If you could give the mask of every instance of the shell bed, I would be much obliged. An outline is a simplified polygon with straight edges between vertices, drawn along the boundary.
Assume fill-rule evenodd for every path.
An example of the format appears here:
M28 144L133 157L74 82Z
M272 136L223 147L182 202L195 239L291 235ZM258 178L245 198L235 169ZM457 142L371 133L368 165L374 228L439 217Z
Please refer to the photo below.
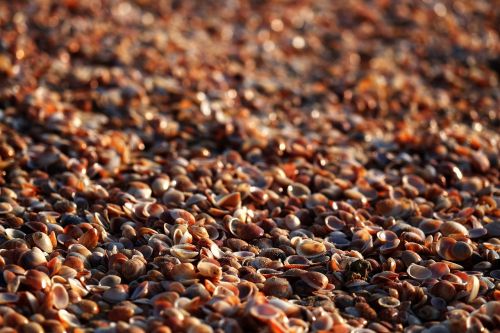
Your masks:
M299 0L295 1L229 0L203 1L187 0L0 0L0 333L107 333L349 333L484 333L500 331L500 6L499 0Z

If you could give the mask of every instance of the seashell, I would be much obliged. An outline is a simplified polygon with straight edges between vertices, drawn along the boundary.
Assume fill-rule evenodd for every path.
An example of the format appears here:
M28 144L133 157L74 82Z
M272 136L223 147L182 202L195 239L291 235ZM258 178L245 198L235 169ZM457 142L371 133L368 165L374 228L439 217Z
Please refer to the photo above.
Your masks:
M97 230L94 228L92 228L85 233L80 237L77 240L79 244L84 246L88 249L91 250L95 248L97 246L99 238Z
M408 267L412 264L417 264L421 262L422 260L422 258L414 251L408 250L406 250L401 253L401 259L405 265L407 267Z
M384 230L377 232L377 238L382 242L393 242L398 239L399 241L397 234L392 231L388 230Z
M159 177L158 177L153 181L151 185L151 189L155 196L160 196L168 190L170 186L170 179L167 175L163 175Z
M196 278L195 266L189 263L181 263L179 264L174 266L171 271L170 273L172 277L175 281L179 281L192 280Z
M473 253L472 249L470 245L462 241L456 241L455 239L448 237L443 237L438 240L437 246L437 253L444 259L451 261L463 261L469 258Z
M469 230L469 237L472 239L477 239L487 235L488 232L486 228L482 228L474 228Z
M430 291L434 296L439 297L443 299L448 302L449 302L455 298L456 292L455 286L450 282L445 280L442 280L433 285L430 289Z
M181 260L189 260L194 258L198 256L199 255L199 251L197 250L196 246L188 243L184 244L181 244L175 245L170 249L170 253L174 256Z
M241 196L239 192L235 192L225 195L222 196L216 200L216 206L225 209L232 211L241 206Z
M162 219L168 223L172 224L177 223L178 223L179 220L183 221L189 225L193 225L196 221L194 216L189 212L183 209L180 209L176 208L174 209L170 209L166 211L162 214Z
M450 269L448 265L445 263L441 262L437 262L429 265L428 268L431 272L432 273L432 277L436 279L439 279L446 275L450 273Z
M397 249L401 241L399 241L401 240L397 238L393 240L385 243L379 247L379 249L380 253L385 254L391 253Z
M295 230L301 227L301 222L299 218L295 215L291 214L287 214L283 220L284 224L288 230Z
M241 238L245 240L253 240L263 236L264 234L264 230L256 224L254 223L239 223L236 228L236 235Z
M12 205L7 202L0 202L0 215L8 214L9 213L13 211L13 209Z
M129 186L127 192L133 196L138 199L146 199L150 198L152 193L152 189L146 184L142 182L134 181L129 184Z
M27 268L34 268L47 262L45 256L41 250L35 247L36 248L34 248L23 253L20 257L18 262L22 267Z
M197 268L201 276L215 280L220 280L222 276L222 271L221 267L212 262L208 261L200 261L197 266Z
M312 263L305 256L299 255L291 255L286 258L284 262L284 266L288 268L302 268L307 267Z
M468 236L469 234L468 230L462 224L452 221L448 221L441 224L440 229L439 229L444 236L449 236L455 234L463 235L464 236Z
M11 228L6 228L5 230L5 234L9 240L16 239L24 239L26 236L26 234L20 230Z
M128 297L128 288L124 285L120 284L109 288L103 294L103 299L108 302L113 303L118 303L123 301L127 299Z
M32 234L32 238L34 245L41 249L41 250L45 252L50 253L53 251L53 245L51 240L49 236L46 234L42 232L36 232Z
M20 298L18 294L9 292L1 292L0 295L0 305L14 303L18 302Z
M264 294L268 296L272 296L280 298L288 298L292 296L293 292L292 288L290 284L286 279L279 277L273 276L265 280L263 290Z
M306 198L305 203L306 208L310 209L314 209L316 207L324 207L328 206L328 199L324 194L320 193L315 193L311 195Z
M306 199L311 193L310 189L306 186L300 183L291 183L287 188L287 194L291 197L300 198Z
M435 219L425 219L420 222L418 227L423 231L425 235L433 234L439 231L443 222L439 220Z
M276 319L284 315L282 311L273 306L269 304L259 304L250 308L250 314L256 318L262 321L269 321L273 319Z
M58 311L58 316L61 322L62 322L68 326L71 327L77 327L81 325L77 317L73 314L63 309Z
M338 231L342 230L346 227L346 223L337 217L332 215L331 216L327 216L324 220L325 224L330 230L334 231Z
M323 274L319 272L312 271L308 271L301 275L301 279L310 287L316 290L320 290L326 288L328 284L328 278Z
M144 262L140 259L138 258L132 258L124 263L121 271L124 277L125 277L130 281L134 280L138 278L146 273L146 266Z
M467 302L472 302L478 295L480 288L480 283L479 279L475 276L471 274L468 278L467 285L467 291L469 294L468 299L467 297Z
M121 277L116 275L106 275L99 281L99 285L102 286L109 287L113 287L119 285L121 282Z
M392 308L399 307L401 303L400 302L398 299L390 296L386 296L378 299L377 302L381 307L388 308Z
M432 271L427 268L423 266L415 264L411 264L408 268L407 271L408 275L413 278L417 280L424 280L428 279L432 277Z
M309 239L305 239L297 243L296 250L297 254L308 258L322 255L326 252L326 248L324 244L320 242L313 240Z
M162 198L162 202L166 205L170 207L176 207L180 206L184 201L185 203L185 197L184 193L178 190L173 188L169 188L163 195Z
M56 283L52 286L51 294L52 292L54 307L58 309L63 309L67 307L69 303L69 297L67 292L65 288L62 284Z
M489 237L500 237L500 222L492 222L485 225L485 230L486 228Z
M496 269L498 270L493 270L490 272L490 276L495 279L498 280L500 280L500 269Z
M26 272L25 278L22 282L33 290L36 291L43 290L50 286L51 282L51 281L48 275L41 271L31 269Z

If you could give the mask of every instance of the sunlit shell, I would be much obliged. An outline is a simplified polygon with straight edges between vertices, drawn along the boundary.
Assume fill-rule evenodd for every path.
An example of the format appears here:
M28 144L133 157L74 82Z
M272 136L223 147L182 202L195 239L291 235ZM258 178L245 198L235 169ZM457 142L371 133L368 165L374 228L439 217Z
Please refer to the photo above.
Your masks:
M48 275L41 271L35 270L36 269L31 269L26 272L26 274L22 284L24 284L28 286L33 290L37 291L46 289L51 283L51 281Z
M428 268L431 272L433 278L439 279L445 275L449 274L450 270L449 266L445 263L441 262L437 262L429 265Z
M162 175L154 180L151 185L152 192L153 192L155 196L160 196L167 191L170 185L170 178L166 175Z
M97 246L99 238L97 230L93 228L88 231L78 238L78 243L84 246L88 249L91 250Z
M40 232L36 232L32 234L32 239L34 244L43 251L49 253L53 252L53 246L52 242L50 238L47 234Z
M480 283L479 279L475 276L471 274L468 278L467 285L467 291L470 295L466 298L468 302L472 302L478 295L480 288Z
M240 206L241 204L241 196L239 192L235 192L223 196L217 199L216 201L216 205L224 209L233 210Z
M392 231L388 230L385 230L377 232L377 237L380 241L385 242L392 242L399 238L398 237L397 234Z
M195 278L196 276L195 268L192 264L188 263L180 263L182 264L175 265L172 269L170 274L174 280L178 281L191 280Z
M67 307L69 303L69 297L65 287L62 285L58 283L57 283L52 286L51 294L52 292L54 299L53 303L56 309L63 309Z
M38 266L47 262L45 256L41 250L37 248L33 248L33 249L27 251L23 253L19 259L19 263L22 267L27 268L34 268Z
M262 237L264 234L264 230L256 224L254 223L238 223L236 227L236 235L241 238L245 240L253 240L257 238Z
M141 182L135 181L129 184L128 192L135 197L139 199L146 199L150 197L152 193L152 191L150 187L146 184Z
M456 241L455 239L448 237L442 237L437 244L437 251L440 256L444 259L451 261L462 261L468 259L473 253L472 249L470 245L462 241Z
M219 280L222 276L222 272L221 267L212 262L206 261L200 261L197 266L197 268L201 276L212 279L217 280Z
M443 223L442 221L435 219L425 219L419 224L419 228L423 231L425 235L433 234L440 230L441 226Z
M320 242L309 239L306 239L299 242L296 247L297 254L301 255L305 257L312 257L322 255L326 252L326 248L324 244Z
M468 231L466 227L459 223L452 221L448 221L441 224L439 229L444 236L448 236L454 234L458 234L468 236Z
M0 215L5 214L12 212L13 208L12 205L7 202L0 202Z
M81 326L80 325L80 323L77 317L73 314L63 309L63 310L58 311L58 316L60 320L68 326L73 327Z
M171 254L181 260L187 260L195 258L199 253L195 245L189 244L180 244L173 246L170 250Z
M284 226L285 225L288 230L295 230L301 227L301 222L299 218L295 215L289 214L283 219Z
M427 268L423 266L415 264L411 264L408 268L407 271L408 275L413 278L417 280L425 280L432 277L432 271Z

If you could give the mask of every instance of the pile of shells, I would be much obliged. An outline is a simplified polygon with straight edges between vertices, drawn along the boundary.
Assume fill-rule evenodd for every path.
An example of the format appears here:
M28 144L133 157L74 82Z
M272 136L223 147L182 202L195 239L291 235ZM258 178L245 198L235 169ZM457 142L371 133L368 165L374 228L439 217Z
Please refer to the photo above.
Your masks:
M255 332L283 333L330 332L492 332L500 328L500 61L499 8L494 1L278 1L37 0L0 1L0 332L232 333Z

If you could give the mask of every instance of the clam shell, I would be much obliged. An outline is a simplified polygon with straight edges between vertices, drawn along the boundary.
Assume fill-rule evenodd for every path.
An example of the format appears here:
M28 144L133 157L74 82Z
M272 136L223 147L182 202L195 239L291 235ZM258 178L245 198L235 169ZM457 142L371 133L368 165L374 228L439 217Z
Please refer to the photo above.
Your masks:
M34 244L43 251L49 253L53 252L53 245L51 240L49 236L46 234L42 232L36 232L32 234L32 239Z
M309 271L302 274L301 279L310 287L316 290L318 290L326 288L328 284L328 278L323 274L319 272L311 271Z
M306 239L301 241L297 243L296 250L297 254L301 255L305 257L313 257L322 255L326 252L326 248L324 244L320 242L314 240L308 239Z
M407 272L409 276L417 280L424 280L428 279L432 277L432 273L431 270L423 266L419 265L413 263L408 267Z
M400 306L401 303L400 302L397 298L389 296L385 296L378 299L377 302L381 307L390 308L394 308Z
M441 233L445 236L449 236L455 234L457 234L466 236L470 235L466 227L459 223L452 221L448 221L441 224L439 229Z

